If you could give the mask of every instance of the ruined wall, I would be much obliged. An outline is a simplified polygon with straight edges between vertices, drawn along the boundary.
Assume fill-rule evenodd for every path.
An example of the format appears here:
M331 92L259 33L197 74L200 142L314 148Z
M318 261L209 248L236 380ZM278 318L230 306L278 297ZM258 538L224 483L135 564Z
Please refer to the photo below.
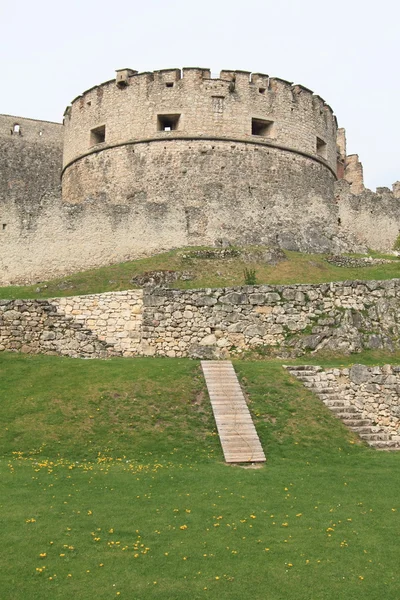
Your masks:
M206 358L225 357L256 349L286 357L297 356L322 350L344 353L358 352L365 348L393 350L400 347L400 279L385 281L357 281L315 285L270 286L266 285L216 289L180 290L158 289L143 291L138 290L46 300L0 301L0 350L21 350L27 352L50 352L74 356L137 355L154 355L174 357L190 356Z
M21 270L27 280L32 274L31 269L40 268L41 261L45 270L48 250L47 240L57 236L57 244L61 246L62 235L55 225L53 214L61 200L60 180L61 176L63 128L61 124L4 115L0 115L0 284L18 280ZM40 222L47 223L44 227L40 227ZM31 261L36 252L38 256Z
M388 188L377 188L376 194L366 188L361 194L352 194L353 187L344 181L338 181L335 185L335 193L338 209L338 216L340 220L340 226L345 236L350 233L358 243L372 249L382 251L391 251L399 248L396 244L400 231L400 195L398 182L393 185L393 191Z

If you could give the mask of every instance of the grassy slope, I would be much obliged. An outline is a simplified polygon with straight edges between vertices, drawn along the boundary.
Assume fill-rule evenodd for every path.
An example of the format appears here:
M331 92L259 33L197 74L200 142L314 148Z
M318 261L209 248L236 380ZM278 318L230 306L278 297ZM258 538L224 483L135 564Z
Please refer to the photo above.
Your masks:
M2 354L0 358L0 509L3 521L0 579L1 597L8 600L85 598L176 599L190 598L332 600L337 598L397 600L399 587L398 556L400 478L399 474L400 454L376 452L359 443L311 394L287 374L278 361L239 362L235 364L249 398L250 406L269 462L257 471L224 465L197 361L162 359L118 359L107 361L76 361L67 358ZM357 356L357 361L387 363L387 356Z
M354 268L335 267L326 262L323 255L314 255L291 252L286 252L288 260L273 266L266 265L260 262L248 263L239 258L219 260L184 259L185 250L175 250L148 258L109 266L74 274L64 278L29 286L12 286L0 288L0 298L41 298L105 292L108 291L130 289L134 287L131 282L132 277L152 270L189 270L196 276L190 281L181 281L176 283L175 287L187 288L218 287L241 285L245 282L243 273L245 268L255 269L258 283L284 284L297 283L317 283L357 279L387 279L399 277L400 271L400 262L372 267Z

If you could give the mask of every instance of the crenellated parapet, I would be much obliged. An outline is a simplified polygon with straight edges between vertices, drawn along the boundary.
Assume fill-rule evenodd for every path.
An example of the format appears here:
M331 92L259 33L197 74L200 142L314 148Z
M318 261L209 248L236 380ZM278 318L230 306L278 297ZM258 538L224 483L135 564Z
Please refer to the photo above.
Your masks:
M65 113L64 168L84 156L108 148L146 141L184 139L223 139L274 147L285 151L299 153L323 164L336 173L337 158L336 143L337 122L332 110L324 100L306 87L260 73L234 70L221 70L219 78L212 78L210 70L202 68L183 68L141 73L131 69L119 69L115 79L91 88L75 99Z

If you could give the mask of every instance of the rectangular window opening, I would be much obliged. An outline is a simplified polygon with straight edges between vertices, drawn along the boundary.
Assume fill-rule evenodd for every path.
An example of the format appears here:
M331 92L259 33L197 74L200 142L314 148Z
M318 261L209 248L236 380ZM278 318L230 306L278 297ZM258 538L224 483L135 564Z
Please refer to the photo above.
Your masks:
M90 133L90 144L91 146L99 144L105 142L105 125L102 125L91 130Z
M174 87L174 83L172 82L166 82L166 86L167 88L171 88Z
M274 122L268 120L258 119L252 118L252 135L267 137L272 137L273 133Z
M158 115L157 120L157 131L170 131L177 130L181 114L169 114L167 115Z
M261 94L265 94L266 88L259 88L259 93Z
M319 156L325 159L327 159L327 144L321 139L317 137L316 140L316 151Z
M3 231L6 230L7 224L3 223L2 225L2 229Z
M11 129L11 134L16 134L21 135L21 129L20 125L16 123L15 125L14 123L12 130Z

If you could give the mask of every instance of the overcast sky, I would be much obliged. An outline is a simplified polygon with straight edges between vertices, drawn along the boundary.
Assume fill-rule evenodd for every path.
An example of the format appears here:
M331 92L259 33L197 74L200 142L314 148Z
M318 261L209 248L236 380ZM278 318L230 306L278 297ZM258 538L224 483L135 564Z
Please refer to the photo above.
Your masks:
M94 85L113 78L115 69L128 67L141 71L188 66L208 67L216 74L222 68L262 72L304 85L322 96L334 109L340 125L347 130L348 153L358 153L364 166L365 182L368 187L387 186L400 179L399 141L400 137L400 84L399 71L400 49L400 4L394 0L336 0L329 3L322 0L201 0L70 0L63 2L56 0L0 0L0 113L61 122L64 110L74 97Z

